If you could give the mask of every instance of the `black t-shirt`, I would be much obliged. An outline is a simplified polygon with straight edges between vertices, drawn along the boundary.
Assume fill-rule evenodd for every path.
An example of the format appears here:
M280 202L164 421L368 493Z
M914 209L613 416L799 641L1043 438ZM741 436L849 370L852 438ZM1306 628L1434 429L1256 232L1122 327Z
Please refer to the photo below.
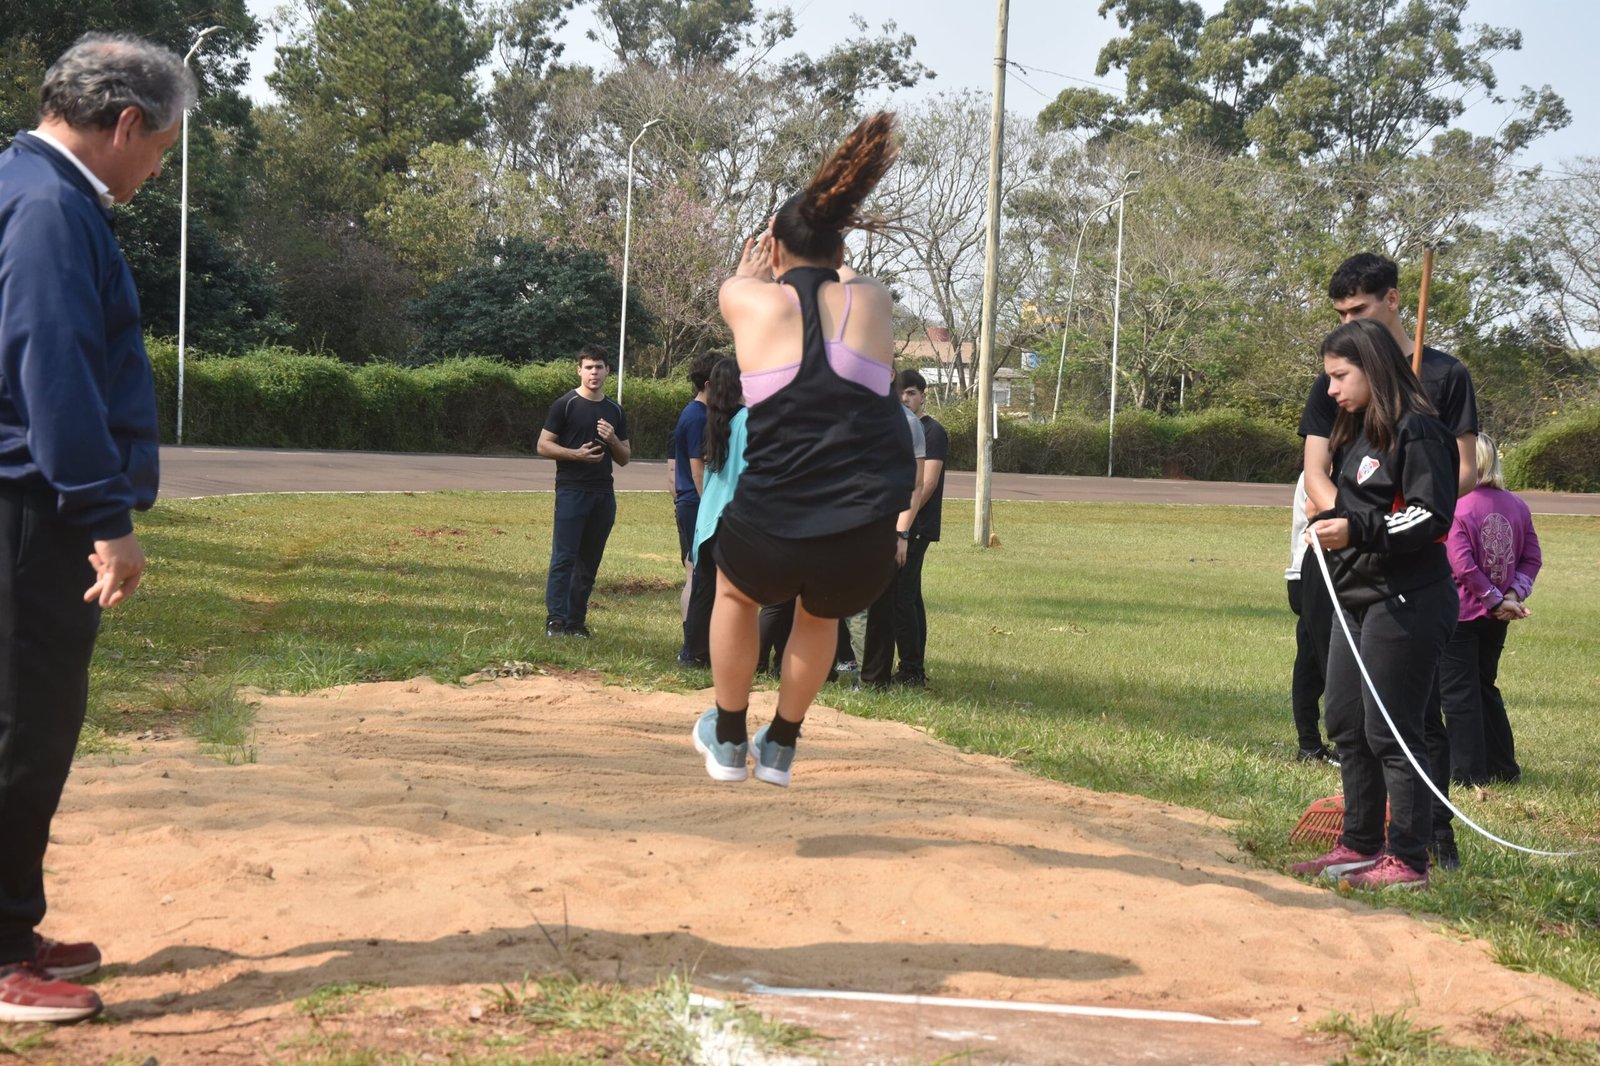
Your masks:
M919 511L913 522L912 532L915 536L931 541L940 540L945 470L941 467L939 479L934 493ZM938 421L927 415L923 415L920 420L925 436L925 460L947 463L949 451L949 434Z
M575 389L561 396L551 407L543 427L554 435L558 444L566 448L577 449L590 442L600 440L597 430L597 421L604 419L612 424L617 440L629 440L626 417L619 405L608 396L596 401L587 400ZM601 461L557 460L556 487L610 492L613 484L611 451L605 447Z
M1468 370L1460 361L1440 350L1425 346L1420 378L1425 393L1436 408L1438 419L1453 437L1480 431L1475 392ZM1324 371L1318 375L1307 398L1298 431L1301 436L1331 437L1338 412L1338 405L1328 394L1329 378Z

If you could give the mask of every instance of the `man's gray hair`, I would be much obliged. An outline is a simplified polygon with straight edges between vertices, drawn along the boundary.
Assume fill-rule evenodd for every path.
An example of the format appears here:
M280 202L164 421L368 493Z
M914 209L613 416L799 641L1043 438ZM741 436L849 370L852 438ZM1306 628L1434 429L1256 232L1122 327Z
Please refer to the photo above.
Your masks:
M132 35L89 33L79 38L48 70L40 93L42 115L81 129L106 129L114 127L124 108L139 108L149 131L169 129L198 98L196 78L179 57L169 49Z

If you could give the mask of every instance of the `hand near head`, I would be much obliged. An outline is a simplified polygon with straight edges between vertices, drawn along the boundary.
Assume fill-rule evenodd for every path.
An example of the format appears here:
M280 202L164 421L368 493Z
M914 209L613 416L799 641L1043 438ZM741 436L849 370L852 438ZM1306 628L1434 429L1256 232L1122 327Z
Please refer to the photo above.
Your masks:
M772 239L770 226L759 236L746 239L736 271L736 276L751 278L762 281L769 281L773 279L772 264Z
M84 593L85 603L97 602L101 608L112 608L132 596L139 586L146 561L142 548L133 533L111 540L94 542L94 552L87 557L97 575L96 582Z

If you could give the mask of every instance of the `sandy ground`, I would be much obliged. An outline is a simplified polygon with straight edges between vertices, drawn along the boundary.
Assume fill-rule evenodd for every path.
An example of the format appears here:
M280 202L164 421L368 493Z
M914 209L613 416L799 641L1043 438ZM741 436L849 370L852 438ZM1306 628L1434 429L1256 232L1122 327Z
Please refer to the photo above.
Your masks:
M1245 864L1218 821L1195 811L1033 779L999 759L962 754L910 728L817 709L807 724L792 788L709 782L687 734L705 696L624 691L581 678L539 676L454 687L418 680L262 699L256 764L227 766L180 738L142 742L129 754L85 760L70 781L49 860L52 907L46 933L97 938L113 964L100 984L110 1022L55 1031L44 1053L58 1061L100 1062L113 1053L161 1061L268 1061L308 1027L294 1003L330 982L374 982L385 987L356 1028L388 1037L465 1020L497 984L560 971L647 984L678 967L706 994L738 998L754 984L1192 1012L1261 1024L1248 1029L753 998L759 1010L803 1019L832 1037L837 1062L928 1061L968 1048L983 1062L1320 1062L1337 1047L1305 1030L1333 1010L1365 1015L1398 1010L1467 1041L1515 1018L1575 1036L1600 1037L1600 1003L1553 981L1493 966L1483 945ZM751 720L770 716L772 695L757 694Z

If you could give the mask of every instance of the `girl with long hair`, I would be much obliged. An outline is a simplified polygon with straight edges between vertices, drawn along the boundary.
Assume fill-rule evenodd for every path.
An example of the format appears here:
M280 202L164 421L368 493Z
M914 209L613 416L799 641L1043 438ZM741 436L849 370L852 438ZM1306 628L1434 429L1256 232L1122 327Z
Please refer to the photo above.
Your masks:
M704 485L691 546L692 592L684 625L684 648L694 662L702 664L710 662L709 630L716 587L716 568L713 560L716 535L722 513L733 497L744 462L746 410L737 360L724 356L713 365L705 389L707 419L703 439Z
M1363 662L1395 725L1392 731L1362 676L1342 629L1336 625L1329 650L1325 699L1326 726L1339 758L1345 805L1343 831L1332 852L1290 868L1294 874L1340 880L1354 887L1426 887L1433 797L1402 749L1401 741L1427 770L1422 723L1435 669L1456 622L1457 598L1443 541L1455 510L1458 461L1455 440L1442 425L1389 331L1372 320L1353 320L1329 334L1322 347L1330 394L1340 407L1330 439L1337 492L1334 507L1313 520L1306 535L1313 550L1326 551L1338 601ZM1323 580L1314 559L1305 560L1306 580ZM1385 802L1391 811L1385 846Z
M910 433L893 390L892 296L879 282L853 275L841 281L845 230L880 225L861 213L862 204L896 157L892 113L878 113L862 121L827 159L804 190L781 205L765 234L746 241L736 273L720 288L720 308L732 331L748 410L746 467L733 500L721 517L715 553L719 581L710 629L716 706L699 718L692 736L713 780L743 781L753 753L757 779L787 787L801 722L833 663L839 620L870 606L893 577L901 549L896 520L911 502L915 475ZM760 605L798 598L791 635L785 649L776 716L769 725L748 737L745 717L758 654L757 617Z

